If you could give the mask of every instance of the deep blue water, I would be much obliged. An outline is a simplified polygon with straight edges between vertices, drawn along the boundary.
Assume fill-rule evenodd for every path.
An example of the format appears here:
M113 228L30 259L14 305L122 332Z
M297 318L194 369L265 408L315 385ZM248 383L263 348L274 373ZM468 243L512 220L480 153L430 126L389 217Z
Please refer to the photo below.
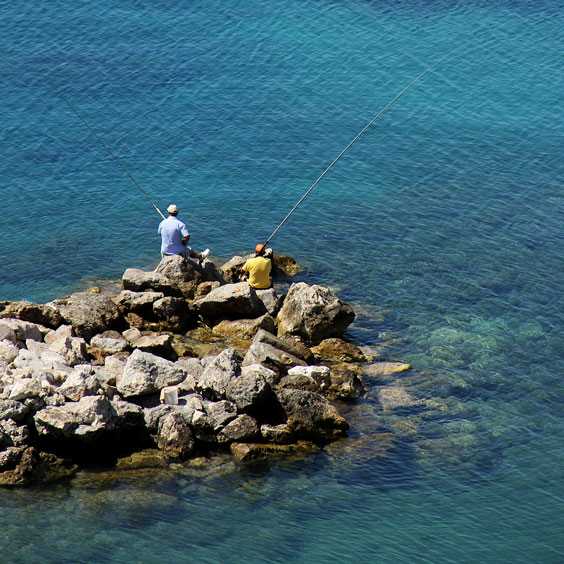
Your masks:
M0 299L46 301L107 278L119 278L127 267L150 268L159 260L158 215L147 200L58 94L69 100L161 209L177 202L197 250L210 247L217 260L248 251L266 239L302 195L355 135L411 81L446 54L451 54L406 91L343 156L272 240L273 248L307 266L306 280L333 286L360 314L348 334L358 344L381 350L381 359L410 361L414 369L396 383L422 403L419 408L396 414L382 413L375 396L383 382L368 379L369 395L353 410L351 440L312 457L248 473L226 460L212 469L154 470L143 476L124 473L84 473L69 483L33 490L0 491L0 545L3 563L320 562L561 564L564 560L563 332L562 291L564 8L556 1L341 1L222 2L21 0L0 3L0 195ZM380 433L393 433L394 445L384 450Z

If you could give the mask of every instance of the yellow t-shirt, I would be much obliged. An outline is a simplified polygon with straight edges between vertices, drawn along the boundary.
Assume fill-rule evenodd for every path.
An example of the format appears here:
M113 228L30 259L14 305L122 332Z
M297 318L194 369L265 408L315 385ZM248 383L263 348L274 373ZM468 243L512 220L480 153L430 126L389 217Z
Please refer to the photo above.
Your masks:
M259 256L247 260L241 269L244 271L249 272L248 282L253 288L262 289L269 288L271 284L269 277L271 269L271 264L270 260Z

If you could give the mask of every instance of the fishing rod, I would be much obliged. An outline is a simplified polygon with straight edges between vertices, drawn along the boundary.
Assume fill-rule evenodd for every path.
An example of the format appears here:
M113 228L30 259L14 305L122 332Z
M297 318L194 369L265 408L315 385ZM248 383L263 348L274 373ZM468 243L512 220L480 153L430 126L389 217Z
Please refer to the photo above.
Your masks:
M362 135L392 104L419 80L436 66L454 53L459 49L455 49L439 59L421 73L414 79L402 90L379 112L373 118L349 143L344 149L323 172L295 205L265 242L262 248L266 248L267 245L297 208L337 162L347 151Z
M112 157L120 166L149 201L162 218L165 219L165 216L145 191L134 178L121 161L111 150L86 121L71 104L58 90L57 93L75 114L84 124Z

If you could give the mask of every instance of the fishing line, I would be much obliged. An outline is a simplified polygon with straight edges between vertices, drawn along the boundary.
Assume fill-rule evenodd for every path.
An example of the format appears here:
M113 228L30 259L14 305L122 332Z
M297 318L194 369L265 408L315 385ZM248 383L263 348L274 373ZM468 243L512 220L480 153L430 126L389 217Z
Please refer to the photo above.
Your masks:
M414 79L402 90L379 112L373 118L349 143L344 149L323 172L295 205L266 241L263 246L265 247L303 201L316 186L346 152L362 135L392 104L419 80L435 67L459 49L457 48L442 57L421 73Z
M58 90L57 93L75 114L84 124L112 157L120 166L122 169L130 178L149 201L164 220L165 216L145 191L139 184L117 156L116 156L106 144L96 133L86 121L71 104Z

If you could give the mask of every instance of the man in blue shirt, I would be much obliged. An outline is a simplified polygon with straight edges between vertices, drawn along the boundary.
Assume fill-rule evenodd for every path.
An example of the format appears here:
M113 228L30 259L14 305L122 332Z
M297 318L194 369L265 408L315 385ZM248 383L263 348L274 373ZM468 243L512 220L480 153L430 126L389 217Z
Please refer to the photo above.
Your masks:
M162 239L161 252L161 256L180 255L186 258L191 258L198 259L201 263L209 254L209 249L205 249L202 253L195 253L192 248L187 245L190 235L184 223L177 218L178 213L178 209L176 205L172 204L167 209L168 217L159 223L158 232Z

